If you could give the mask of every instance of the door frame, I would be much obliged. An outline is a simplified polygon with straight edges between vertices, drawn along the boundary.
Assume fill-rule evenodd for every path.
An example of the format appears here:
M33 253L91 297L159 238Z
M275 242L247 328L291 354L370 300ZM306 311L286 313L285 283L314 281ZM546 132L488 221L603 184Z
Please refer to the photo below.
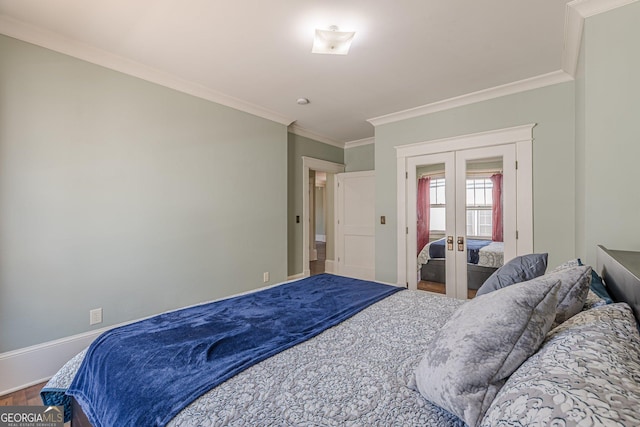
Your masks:
M516 220L518 237L516 243L516 255L531 253L533 249L533 181L532 160L533 128L537 125L533 123L525 125L416 143L395 147L397 162L397 285L402 286L408 286L407 276L409 268L408 264L407 241L408 231L407 202L409 158L418 156L515 143L517 168L516 173L517 198L516 205Z
M345 165L305 156L302 156L302 188L303 192L302 197L302 211L303 237L302 250L303 254L302 273L304 277L310 276L310 258L309 253L310 241L309 224L310 220L309 193L309 171L311 170L335 174L345 172ZM324 221L334 220L328 218ZM333 236L334 240L335 243L335 236Z

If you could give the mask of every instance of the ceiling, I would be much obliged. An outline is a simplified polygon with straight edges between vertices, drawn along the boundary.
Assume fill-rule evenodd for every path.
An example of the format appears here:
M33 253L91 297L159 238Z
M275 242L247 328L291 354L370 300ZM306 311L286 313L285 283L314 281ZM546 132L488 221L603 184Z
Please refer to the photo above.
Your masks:
M375 131L370 119L562 70L567 0L393 0L315 0L215 0L55 0L0 0L0 32L73 55L287 124L294 122L297 129L325 140L345 143L372 137ZM314 28L327 28L332 25L357 32L347 56L311 54ZM296 100L302 97L310 99L309 105L297 105Z

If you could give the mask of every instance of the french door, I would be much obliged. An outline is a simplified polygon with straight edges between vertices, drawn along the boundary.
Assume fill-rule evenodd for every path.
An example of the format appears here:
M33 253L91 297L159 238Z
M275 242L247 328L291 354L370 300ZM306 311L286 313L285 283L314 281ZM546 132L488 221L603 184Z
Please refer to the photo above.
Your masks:
M479 261L479 248L492 244L491 248L501 248L503 262L512 258L517 254L516 243L517 217L516 144L501 145L416 156L407 158L406 190L407 204L407 284L410 289L417 289L419 281L422 289L445 294L450 297L465 299L472 297L477 289L492 271L490 266L485 269ZM424 210L424 198L428 199L428 212L418 212L419 196Z

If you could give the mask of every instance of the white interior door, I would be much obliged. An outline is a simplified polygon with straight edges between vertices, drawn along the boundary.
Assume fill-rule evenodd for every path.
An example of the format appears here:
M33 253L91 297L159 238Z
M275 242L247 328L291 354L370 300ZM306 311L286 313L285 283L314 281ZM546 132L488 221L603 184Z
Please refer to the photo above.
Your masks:
M474 249L493 241L493 207L496 202L502 207L502 236L499 241L504 243L504 260L508 261L516 255L516 220L517 198L516 190L515 143L476 149L469 149L411 157L407 159L407 267L407 284L410 289L421 289L445 294L450 297L466 299L473 295L483 281L493 271L478 264L478 251L470 252L468 244ZM418 241L419 221L417 217L417 202L420 185L419 180L429 177L430 197L429 242ZM500 175L502 190L499 200L493 200L493 177ZM444 258L429 258L434 252L430 246L438 246L444 250Z
M432 218L431 224L438 223L430 233L430 240L455 236L455 228L456 214L454 201L456 188L454 184L455 180L455 153L449 152L436 154L412 157L408 159L407 191L408 197L407 222L408 226L407 235L407 268L408 288L415 290L420 279L422 262L427 262L429 248L424 246L424 242L418 242L417 196L419 179L428 175L432 182L439 180L440 185L433 195L431 204L438 203L437 197L443 197L442 201L452 201L444 204L443 212L437 218ZM456 265L455 253L452 246L449 250L445 245L445 261L432 262L430 270L435 277L428 277L431 286L440 287L436 283L441 283L444 293L450 297L456 297L455 277Z
M504 256L505 261L516 255L521 255L533 252L533 198L532 194L533 180L532 166L533 128L535 124L525 125L409 144L397 147L397 172L396 177L397 199L397 284L401 286L413 284L416 273L416 263L413 259L416 251L415 242L416 225L415 220L415 168L417 164L413 159L422 156L427 156L444 153L453 153L457 155L466 150L479 150L484 148L510 146L509 150L515 150L515 160L511 154L499 155L503 161L505 177L504 187L508 190L515 181L515 203L509 202L509 191L504 196L505 209L504 218L506 246ZM460 234L464 239L462 243L464 252L468 236L463 225L456 224L456 228L461 227ZM469 163L463 166L469 170L476 166L474 159L468 159ZM460 298L464 298L462 286L455 293ZM515 255L509 239L513 239L515 234ZM457 233L452 237L457 252ZM478 158L482 159L487 152L479 152ZM471 274L475 269L470 267L467 272ZM465 222L464 217L457 222ZM499 259L499 253L493 257ZM411 245L407 242L413 238Z
M364 172L358 172L342 173L337 175L337 229L336 249L338 274L346 276L370 280L375 279L375 176L373 170Z
M485 277L480 264L469 263L470 253L467 248L470 241L476 243L483 240L491 240L493 224L492 208L487 209L487 202L491 205L498 204L502 207L502 240L504 247L503 258L505 262L516 256L517 205L516 178L516 144L505 145L456 151L456 201L455 251L456 261L456 296L465 300L469 295L473 295ZM502 175L501 200L493 200L493 184L490 177L498 174ZM481 213L489 217L484 232L480 230L483 225L478 217ZM467 280L472 277L472 284Z

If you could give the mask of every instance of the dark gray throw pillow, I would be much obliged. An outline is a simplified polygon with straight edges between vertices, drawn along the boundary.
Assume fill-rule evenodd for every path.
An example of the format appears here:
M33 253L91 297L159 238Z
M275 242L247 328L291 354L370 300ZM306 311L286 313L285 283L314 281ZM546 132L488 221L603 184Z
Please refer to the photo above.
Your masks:
M477 295L478 296L518 283L534 279L544 274L547 267L548 253L530 254L519 256L514 258L498 269L490 276L478 290Z

